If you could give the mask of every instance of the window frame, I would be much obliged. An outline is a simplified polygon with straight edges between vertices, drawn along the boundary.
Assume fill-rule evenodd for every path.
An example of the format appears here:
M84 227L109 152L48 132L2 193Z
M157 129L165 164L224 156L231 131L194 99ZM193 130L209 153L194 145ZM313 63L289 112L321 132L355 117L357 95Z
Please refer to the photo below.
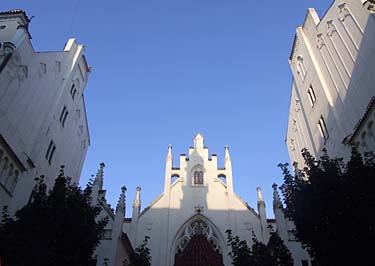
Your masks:
M318 124L318 126L321 136L324 140L324 144L326 144L327 140L329 139L329 135L328 130L326 126L325 120L324 119L322 115L319 119Z
M201 170L195 170L194 173L193 178L194 176L194 185L203 185L204 183L204 178L203 171Z
M55 143L51 140L48 147L45 157L45 158L48 162L50 164L52 163L52 159L56 149L56 147Z
M312 107L314 107L315 104L317 99L316 96L315 92L312 86L313 85L310 85L308 90L307 93Z
M59 120L61 123L62 127L66 126L65 125L66 120L69 113L66 106L64 106L61 112Z

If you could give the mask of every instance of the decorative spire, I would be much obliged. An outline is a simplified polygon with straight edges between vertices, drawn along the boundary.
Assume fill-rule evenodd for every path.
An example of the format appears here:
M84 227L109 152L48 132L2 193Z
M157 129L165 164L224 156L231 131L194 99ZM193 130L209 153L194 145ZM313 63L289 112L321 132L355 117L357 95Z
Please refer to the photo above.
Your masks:
M105 165L102 161L102 163L100 163L100 167L98 171L93 185L95 186L96 185L100 187L101 190L103 186L103 180L104 170L103 172Z
M203 135L199 132L195 135L194 140L194 147L197 149L203 149L204 145L204 140Z
M261 188L260 187L256 187L258 188L256 189L258 194L258 203L264 203L264 200L262 195Z
M273 190L274 188L273 197L273 204L274 208L277 208L282 207L282 202L281 202L277 188L277 184L275 182L272 186Z
M121 190L122 191L119 198L118 203L116 207L116 213L120 211L125 212L125 194L126 190L127 190L125 186L123 186L122 185Z
M227 161L231 161L230 155L229 152L229 147L227 144L225 147L225 163Z
M138 186L137 189L135 197L133 204L133 208L137 208L139 209L141 208L141 204L140 195L141 187Z
M169 143L168 148L167 159L172 159L172 145L170 144Z

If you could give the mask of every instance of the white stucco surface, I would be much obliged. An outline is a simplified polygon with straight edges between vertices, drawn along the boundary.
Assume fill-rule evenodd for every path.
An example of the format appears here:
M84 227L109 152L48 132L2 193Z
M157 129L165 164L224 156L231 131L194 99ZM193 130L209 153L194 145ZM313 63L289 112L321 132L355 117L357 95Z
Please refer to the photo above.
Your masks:
M150 237L148 246L151 250L152 260L152 265L163 265L170 266L174 265L175 254L184 247L190 238L195 226L199 223L207 230L205 234L208 239L212 241L222 255L225 266L231 264L226 243L226 230L230 229L233 233L252 245L251 235L253 231L260 241L267 243L269 236L268 225L272 225L277 230L275 220L266 220L265 205L259 189L258 213L233 192L231 161L228 147L225 148L225 168L218 168L216 155L208 156L208 148L204 147L202 134L197 134L194 139L194 147L190 147L188 156L180 155L180 167L173 167L172 148L169 146L166 162L165 187L163 193L149 206L140 213L140 188L133 205L133 215L131 221L126 220L123 227L124 232L128 234L134 247L138 246L146 235ZM293 244L285 239L286 244L290 247L294 257L298 260L297 265L304 259L309 260L306 252L300 248L299 243ZM194 180L195 172L203 172L203 184L195 184ZM281 211L278 216L285 219ZM285 230L290 227L285 226Z
M26 203L35 184L34 178L43 174L48 187L52 186L61 166L65 164L65 174L70 177L74 182L78 182L89 143L89 135L83 94L90 71L84 55L84 46L79 44L73 39L68 40L63 51L51 52L37 52L33 49L27 27L28 20L24 11L15 11L0 13L0 62L2 66L0 74L0 132L1 136L0 147L0 208L7 204L11 213L21 207ZM73 98L71 90L74 83L75 94ZM66 118L62 114L65 105ZM18 176L14 178L17 170ZM49 148L52 140L53 145Z
M322 149L326 148L330 156L349 158L352 143L345 142L354 132L356 126L365 113L366 109L375 93L375 45L375 16L368 9L369 1L352 0L342 1L335 0L323 17L319 18L315 10L311 7L307 12L304 24L296 29L295 39L290 58L290 65L293 77L287 136L286 140L291 161L303 166L303 160L300 150L306 147L316 158L322 154ZM367 133L362 143L373 145L374 139ZM326 129L322 133L319 124L323 119ZM309 88L313 89L315 97L309 93ZM373 126L368 132L374 132Z

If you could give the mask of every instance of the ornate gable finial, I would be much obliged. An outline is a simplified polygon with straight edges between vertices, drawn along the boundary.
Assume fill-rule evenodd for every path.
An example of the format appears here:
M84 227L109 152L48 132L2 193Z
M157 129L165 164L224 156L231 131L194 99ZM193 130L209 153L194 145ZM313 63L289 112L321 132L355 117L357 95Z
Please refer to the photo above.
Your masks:
M141 207L141 202L140 195L141 187L138 186L137 189L135 197L133 204L133 208L137 208L140 209Z
M275 182L272 186L273 190L274 188L273 197L273 204L274 208L280 208L282 207L282 203L279 196L278 190L277 190L278 188L276 183Z
M231 160L229 150L229 146L227 145L225 145L225 158L223 159L226 161L224 162L229 161Z
M169 143L168 148L167 159L171 159L172 157L172 145L170 144Z
M258 188L256 189L258 194L258 203L264 203L263 194L262 196L261 188L260 187L256 187Z
M204 140L203 135L199 132L195 135L194 140L194 147L197 149L203 149L204 145Z
M118 203L116 207L116 213L120 211L125 212L125 194L126 190L127 190L125 186L122 186L121 189L121 193L119 198Z
M94 181L94 186L96 185L100 187L98 188L102 189L103 185L103 183L104 169L105 165L103 162L101 163Z

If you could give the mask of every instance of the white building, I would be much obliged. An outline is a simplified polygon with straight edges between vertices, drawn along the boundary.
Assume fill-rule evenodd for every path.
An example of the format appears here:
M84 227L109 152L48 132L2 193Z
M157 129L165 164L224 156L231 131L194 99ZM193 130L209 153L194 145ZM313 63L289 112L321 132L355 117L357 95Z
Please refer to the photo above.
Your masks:
M126 211L125 196L126 188L122 186L120 196L115 210L113 210L106 200L106 190L103 189L104 177L104 163L101 163L93 184L92 194L93 204L100 207L101 211L97 218L99 220L105 218L109 220L105 228L104 234L100 242L95 251L96 263L97 266L105 265L105 261L108 266L123 266L124 261L130 261L130 257L133 252L133 248L127 234L122 231L122 227Z
M133 205L132 219L125 219L123 230L129 237L133 247L137 247L144 240L145 236L150 237L148 246L151 250L152 260L152 265L159 266L179 266L179 260L186 258L190 241L202 241L196 245L208 245L211 252L205 250L205 256L209 253L225 265L230 266L231 262L228 254L229 250L226 244L226 230L231 229L234 235L239 236L241 240L246 240L249 246L253 245L251 238L253 231L260 241L267 243L269 238L269 225L275 228L293 255L295 265L309 265L309 256L292 237L291 231L293 227L291 223L285 219L278 194L276 185L274 185L274 206L275 220L266 218L266 210L260 189L258 187L258 213L236 194L233 189L232 166L228 147L225 148L225 161L223 169L218 167L217 156L214 154L209 157L208 149L203 145L203 137L200 133L194 137L194 147L189 148L189 155L180 154L180 163L178 167L173 166L172 149L169 145L166 161L166 169L164 185L164 192L146 208L141 212L140 188L138 188Z
M321 19L313 8L309 8L303 25L297 28L294 42L290 58L290 62L293 78L288 127L286 143L287 143L291 162L297 162L300 166L304 163L301 153L302 148L307 148L313 156L318 157L322 154L322 149L326 148L330 156L347 158L350 154L352 145L357 145L362 152L375 150L374 126L375 114L374 110L375 82L375 18L373 1L357 0L335 0Z
M80 176L83 163L89 143L89 135L83 94L90 71L85 58L83 45L77 44L74 39L69 39L65 46L63 51L50 52L35 52L30 41L31 37L28 29L29 19L25 13L19 9L0 13L0 208L7 204L11 213L25 204L28 200L35 183L34 178L41 175L45 176L47 185L52 186L61 166L65 164L65 173L77 182Z

